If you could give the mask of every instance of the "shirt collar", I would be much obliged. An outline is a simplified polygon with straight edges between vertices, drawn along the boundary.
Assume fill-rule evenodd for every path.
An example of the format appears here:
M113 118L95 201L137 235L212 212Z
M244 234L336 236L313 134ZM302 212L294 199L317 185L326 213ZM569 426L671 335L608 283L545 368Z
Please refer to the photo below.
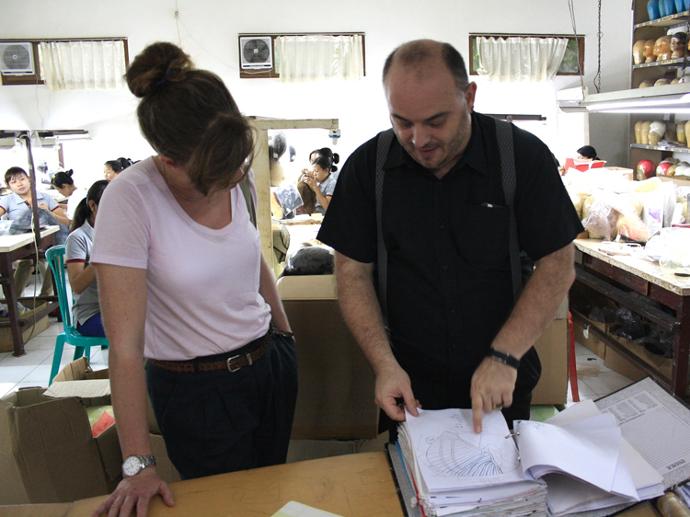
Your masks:
M485 136L476 116L473 111L471 118L472 122L472 132L466 150L452 170L459 169L466 166L483 175L487 174L488 163L485 151ZM392 169L407 165L411 167L420 167L404 149L395 138L383 169Z

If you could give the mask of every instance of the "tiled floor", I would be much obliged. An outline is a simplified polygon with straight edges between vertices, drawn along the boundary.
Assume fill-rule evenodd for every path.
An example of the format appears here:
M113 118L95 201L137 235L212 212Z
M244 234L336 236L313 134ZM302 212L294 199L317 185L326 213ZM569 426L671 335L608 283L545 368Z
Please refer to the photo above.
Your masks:
M34 386L47 386L51 367L56 336L62 331L62 324L57 322L54 318L50 318L51 324L45 331L29 340L25 345L26 354L20 357L14 357L11 352L0 352L0 397L21 387ZM90 361L94 369L101 369L107 367L107 352L102 352L99 348L92 350ZM61 366L68 364L73 358L74 348L66 344L61 361Z
M632 383L633 381L611 370L604 365L604 361L587 348L577 343L576 344L576 358L578 381L578 388L580 400L591 399L597 399L616 391ZM572 395L569 387L568 394L568 401L572 403Z

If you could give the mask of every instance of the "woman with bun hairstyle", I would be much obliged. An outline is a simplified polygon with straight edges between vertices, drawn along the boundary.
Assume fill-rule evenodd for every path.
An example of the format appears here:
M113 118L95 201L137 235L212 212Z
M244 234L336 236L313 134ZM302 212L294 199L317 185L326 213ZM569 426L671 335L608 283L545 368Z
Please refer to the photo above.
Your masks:
M337 176L333 174L337 171L336 165L339 161L339 155L327 147L312 151L309 156L312 169L304 169L298 183L298 188L301 194L306 193L308 198L313 197L305 190L304 185L312 191L315 199L315 211L323 214L327 210L335 188ZM305 203L305 207L310 203Z
M262 258L259 237L248 208L256 193L246 200L238 185L245 180L253 193L253 174L248 164L253 152L253 131L220 78L209 71L196 69L186 54L174 44L159 42L146 47L134 60L125 75L130 91L141 99L137 111L141 132L157 154L128 167L127 172L109 185L100 203L92 260L96 267L103 321L110 344L109 361L112 395L123 459L123 480L97 511L121 515L142 514L153 496L160 493L166 505L173 505L172 493L157 474L149 440L146 389L150 397L170 458L184 479L285 462L297 390L296 359L290 325L278 296L272 271Z
M104 175L106 180L110 182L111 181L118 177L119 173L135 163L130 158L119 157L118 159L106 161L104 165Z
M109 182L105 180L98 180L90 187L85 198L81 200L76 208L72 222L71 231L66 240L65 261L70 284L74 297L73 312L77 330L84 336L105 336L100 311L95 270L90 263L93 244L95 222L99 204L104 190Z
M73 171L71 168L70 170L57 172L52 179L52 184L55 188L63 197L67 198L67 203L66 214L70 221L73 220L75 211L77 206L86 195L85 191L77 187L73 179Z

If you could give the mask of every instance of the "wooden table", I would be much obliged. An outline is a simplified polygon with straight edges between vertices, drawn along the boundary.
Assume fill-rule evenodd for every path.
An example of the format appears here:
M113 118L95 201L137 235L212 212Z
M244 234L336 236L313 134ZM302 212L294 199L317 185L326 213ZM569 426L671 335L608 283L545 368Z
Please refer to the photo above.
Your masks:
M688 359L690 347L690 278L677 276L668 270L663 270L656 263L634 256L610 255L601 250L602 241L597 240L577 239L574 244L579 252L576 256L576 265L577 281L597 291L623 306L642 316L657 327L673 333L673 358L668 373L644 360L619 342L611 339L606 335L601 336L606 342L669 389L673 393L682 398L688 398ZM673 314L661 309L652 300L672 310ZM635 298L630 296L630 290L647 298Z
M8 306L9 318L7 322L0 322L0 326L10 326L13 342L13 356L20 356L25 354L21 327L35 318L39 318L53 310L56 304L51 302L26 318L20 317L17 311L18 294L14 286L12 263L17 260L30 258L36 256L34 233L25 233L12 235L0 235L0 283L3 287L6 298L5 302ZM55 233L59 231L59 226L50 226L41 231L39 246L39 254L44 251L54 243ZM55 298L51 296L50 300L54 302Z
M271 516L289 501L295 501L343 516L398 517L403 513L387 458L383 452L347 455L311 460L178 482L170 484L176 503L173 508L166 508L160 498L153 499L148 516L205 516ZM9 511L11 507L0 508L0 515L63 515L73 517L87 517L99 505L104 497L98 497L65 504L15 507L16 514Z

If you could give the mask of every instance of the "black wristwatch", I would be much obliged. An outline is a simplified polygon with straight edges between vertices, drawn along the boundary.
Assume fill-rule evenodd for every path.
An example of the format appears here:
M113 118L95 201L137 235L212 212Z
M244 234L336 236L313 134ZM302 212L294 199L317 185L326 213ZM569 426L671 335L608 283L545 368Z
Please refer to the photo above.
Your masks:
M490 347L487 355L493 359L501 363L511 367L518 370L520 366L520 360L514 356L497 350L492 347Z

